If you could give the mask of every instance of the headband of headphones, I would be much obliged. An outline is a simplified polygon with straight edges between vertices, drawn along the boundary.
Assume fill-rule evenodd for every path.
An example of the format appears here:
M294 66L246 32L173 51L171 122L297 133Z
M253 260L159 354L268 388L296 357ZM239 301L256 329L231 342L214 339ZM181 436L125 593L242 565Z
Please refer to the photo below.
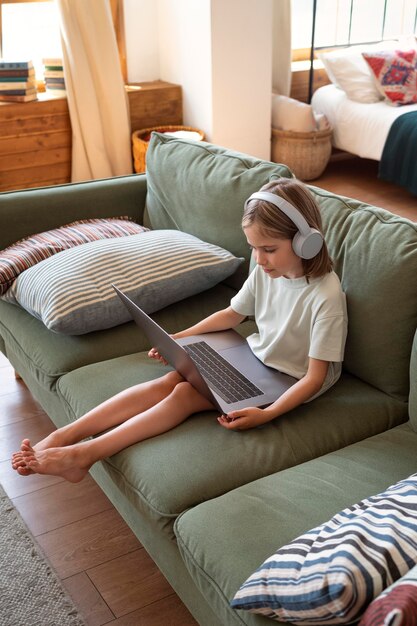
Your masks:
M292 246L296 255L304 259L311 259L319 253L323 245L323 236L319 231L309 226L305 218L296 207L281 197L273 193L265 191L259 191L251 195L245 202L245 209L250 201L255 200L262 200L270 203L274 205L284 213L294 224L298 230L292 241Z

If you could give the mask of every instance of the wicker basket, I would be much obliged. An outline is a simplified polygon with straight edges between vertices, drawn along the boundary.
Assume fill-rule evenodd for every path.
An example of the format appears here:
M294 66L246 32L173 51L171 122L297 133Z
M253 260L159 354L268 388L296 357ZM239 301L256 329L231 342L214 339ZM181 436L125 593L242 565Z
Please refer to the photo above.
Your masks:
M200 130L192 127L176 125L166 125L155 127L137 130L132 133L132 144L135 173L141 173L146 171L146 154L152 131L163 133L170 133L180 131L184 131L197 133L198 137L197 141L202 141L205 137L204 133Z
M332 146L331 141L332 129L327 129L319 131L305 132L286 131L272 128L272 160L278 163L282 163L286 165L292 170L296 177L302 180L311 180L317 178L322 174L328 163L330 157Z

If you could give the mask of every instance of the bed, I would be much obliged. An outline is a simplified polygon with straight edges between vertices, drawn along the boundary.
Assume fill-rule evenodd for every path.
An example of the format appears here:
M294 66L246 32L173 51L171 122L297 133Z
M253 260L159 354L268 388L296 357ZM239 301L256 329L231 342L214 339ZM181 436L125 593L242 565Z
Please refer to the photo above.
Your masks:
M361 157L380 161L389 131L394 121L400 116L412 111L417 111L417 104L412 104L396 107L388 104L383 100L372 103L363 103L351 100L344 91L333 84L329 84L318 89L313 95L312 104L314 111L325 115L333 129L333 143L334 147Z
M382 43L377 47L324 53L319 55L332 82L318 89L313 95L312 106L315 113L325 115L333 129L333 143L334 147L361 157L379 161L379 177L403 186L417 196L417 48L414 40L414 47L399 48L399 42L393 42L392 48L382 49Z

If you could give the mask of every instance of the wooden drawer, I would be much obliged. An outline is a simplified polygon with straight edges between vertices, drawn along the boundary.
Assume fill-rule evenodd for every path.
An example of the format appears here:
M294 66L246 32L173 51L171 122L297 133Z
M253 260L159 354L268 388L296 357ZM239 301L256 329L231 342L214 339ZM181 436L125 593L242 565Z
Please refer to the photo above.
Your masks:
M72 136L68 106L66 97L53 98L49 95L40 93L37 101L25 103L0 103L0 191L67 183L71 178L71 158ZM127 86L132 130L158 125L173 124L182 124L182 91L180 86L162 81L155 81Z

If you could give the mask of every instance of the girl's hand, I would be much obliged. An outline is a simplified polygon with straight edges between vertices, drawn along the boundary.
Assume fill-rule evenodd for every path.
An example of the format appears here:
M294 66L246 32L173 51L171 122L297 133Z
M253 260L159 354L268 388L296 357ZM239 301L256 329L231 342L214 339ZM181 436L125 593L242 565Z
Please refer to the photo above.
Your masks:
M267 410L253 407L249 407L241 410L230 412L227 416L223 415L217 418L220 425L230 430L246 430L260 425L269 421L273 418L267 414Z
M148 357L158 360L165 365L168 365L168 363L164 357L159 353L157 349L153 347L148 353Z

